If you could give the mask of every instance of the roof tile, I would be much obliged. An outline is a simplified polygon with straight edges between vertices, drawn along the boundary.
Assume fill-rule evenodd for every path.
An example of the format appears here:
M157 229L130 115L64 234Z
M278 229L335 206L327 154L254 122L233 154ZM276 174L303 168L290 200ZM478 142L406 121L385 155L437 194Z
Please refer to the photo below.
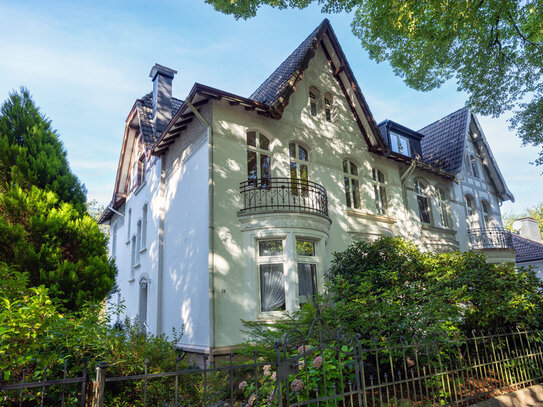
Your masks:
M530 261L543 260L543 244L520 236L516 234L513 234L513 245L516 251L516 262L526 262Z

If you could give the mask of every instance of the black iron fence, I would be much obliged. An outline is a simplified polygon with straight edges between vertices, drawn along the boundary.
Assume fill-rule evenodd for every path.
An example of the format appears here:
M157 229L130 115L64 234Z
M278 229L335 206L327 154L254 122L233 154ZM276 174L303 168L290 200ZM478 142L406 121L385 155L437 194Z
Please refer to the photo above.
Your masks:
M514 249L511 232L501 227L490 227L488 228L476 228L468 230L468 236L470 243L472 249Z
M257 212L255 211L263 212L277 210L299 210L328 216L328 205L327 194L325 188L319 184L308 180L285 178L262 178L244 181L240 185L240 191L243 197L243 206L240 213Z
M94 382L88 382L85 368L79 377L68 378L64 367L64 379L27 382L24 378L16 383L0 383L0 405L28 406L158 406L316 406L357 406L370 407L423 405L432 406L466 406L485 399L540 383L543 377L543 332L518 330L511 332L474 333L472 337L424 343L364 346L360 336L344 336L340 330L324 339L319 328L317 333L303 338L295 332L287 334L282 342L275 344L275 355L264 357L255 352L249 357L235 357L231 354L225 358L212 362L204 355L198 368L178 369L168 372L150 372L147 363L141 367L141 374L119 377L109 376L107 364L97 366ZM68 392L69 385L78 387Z

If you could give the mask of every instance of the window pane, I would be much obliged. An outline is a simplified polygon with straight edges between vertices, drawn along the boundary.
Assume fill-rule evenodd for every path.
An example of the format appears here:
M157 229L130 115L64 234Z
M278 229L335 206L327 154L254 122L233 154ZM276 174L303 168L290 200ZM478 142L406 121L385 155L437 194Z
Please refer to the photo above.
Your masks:
M378 181L381 183L385 183L385 179L383 174L382 172L378 170L377 172L378 176Z
M350 183L350 181L348 177L345 177L344 180L345 186L346 200L346 204L348 208L352 207L351 202Z
M387 199L386 188L382 186L381 186L379 190L380 192L380 212L381 214L385 214L386 213L387 203Z
M430 216L428 202L427 198L422 196L417 196L418 205L419 209L419 215L422 222L426 223L430 223Z
M347 160L343 161L343 169L344 173L349 173L349 161L345 161Z
M396 134L390 133L391 143L391 150L395 152L399 152L398 137Z
M300 172L299 176L300 180L307 181L308 179L308 167L305 165L301 165L299 166Z
M325 110L326 121L331 122L331 111L329 107L328 106Z
M296 158L296 145L294 143L290 143L289 146L289 153L290 157L295 158Z
M298 146L299 151L299 155L298 158L303 161L308 161L308 154L306 149L301 146Z
M409 144L408 139L407 139L403 137L399 137L400 144L400 148L399 152L404 155L409 156Z
M297 196L298 192L298 185L299 179L298 181L297 167L296 163L292 162L290 162L290 168L291 186L292 194Z
M282 240L268 240L264 241L259 241L259 256L268 256L279 255L283 254L283 245Z
M269 150L269 139L261 134L259 135L260 147L260 148L265 150Z
M261 298L261 310L266 311L285 310L285 280L283 270L283 264L268 264L264 265L260 265L260 276Z
M298 263L298 273L299 295L300 304L304 303L310 300L311 297L317 293L316 274L316 268L315 264L302 263Z
M296 239L296 247L297 255L306 256L314 256L315 254L315 242L307 240Z
M351 172L352 175L356 176L358 175L358 171L357 167L354 163L350 162Z
M353 200L353 204L354 208L359 209L361 208L360 202L359 185L358 180L354 179L352 179L352 186Z
M251 180L256 180L257 178L257 153L253 151L247 151L247 167L248 179Z
M248 132L247 135L247 145L256 147L256 132Z
M374 169L372 169L372 177L375 182L377 179L377 171Z
M316 116L317 114L317 107L316 103L312 100L310 103L310 112L312 116Z
M264 154L260 154L260 171L260 175L262 179L269 179L270 177L270 156Z

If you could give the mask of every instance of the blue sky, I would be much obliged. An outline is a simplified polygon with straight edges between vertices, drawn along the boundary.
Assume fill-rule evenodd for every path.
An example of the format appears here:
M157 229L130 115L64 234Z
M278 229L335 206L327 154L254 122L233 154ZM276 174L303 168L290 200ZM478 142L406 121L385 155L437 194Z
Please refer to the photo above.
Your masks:
M174 82L174 95L183 100L195 81L247 97L325 17L329 18L377 122L389 118L414 129L418 129L463 106L466 96L456 90L455 84L451 82L432 92L422 93L407 88L387 64L377 64L370 60L350 28L351 16L347 14L322 15L318 6L302 10L276 10L262 7L256 18L245 21L218 13L203 0L107 1L21 1L0 3L0 50L0 99L4 100L10 91L24 85L30 90L41 109L53 122L67 150L72 169L88 187L88 198L107 204L111 197L126 117L135 100L151 90L150 69L156 62L179 71ZM541 168L528 164L537 158L537 149L521 146L521 142L509 131L505 116L498 119L478 117L505 178L516 199L515 203L504 203L502 210L517 212L543 201Z

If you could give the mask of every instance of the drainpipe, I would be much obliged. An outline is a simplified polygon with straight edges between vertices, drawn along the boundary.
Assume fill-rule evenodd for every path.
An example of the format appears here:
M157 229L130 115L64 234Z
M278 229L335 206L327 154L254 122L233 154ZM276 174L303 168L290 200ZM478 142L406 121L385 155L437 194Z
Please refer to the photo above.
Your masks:
M406 216L409 208L408 207L408 205L407 192L405 187L405 183L416 167L417 162L413 159L410 165L406 171L402 174L400 178L400 182L402 187L402 194L404 202L404 207L406 211Z
M208 156L209 165L208 167L209 175L209 249L210 247L209 262L210 290L209 295L211 304L210 319L210 347L212 351L215 347L215 311L214 268L214 243L215 239L214 226L214 191L213 154L214 150L213 137L213 128L208 122L191 103L188 96L185 101L185 103L199 120L203 124L207 127L208 145L209 158Z
M160 203L159 213L158 248L158 261L157 284L157 335L162 334L163 318L163 280L164 258L164 231L165 209L165 189L166 171L165 154L161 158L161 169L159 189Z

